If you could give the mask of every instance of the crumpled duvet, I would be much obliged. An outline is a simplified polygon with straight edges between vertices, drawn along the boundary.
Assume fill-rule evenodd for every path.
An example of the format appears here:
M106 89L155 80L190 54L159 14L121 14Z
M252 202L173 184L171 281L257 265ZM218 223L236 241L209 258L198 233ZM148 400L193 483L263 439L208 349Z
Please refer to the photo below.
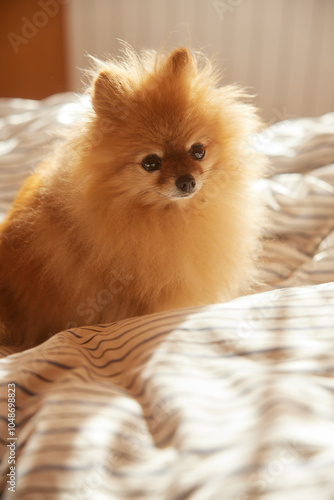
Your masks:
M3 499L46 500L88 499L223 500L334 500L334 112L317 119L293 119L273 125L256 138L256 146L270 157L273 166L269 176L258 185L270 209L270 233L265 235L265 253L262 269L264 283L255 294L225 303L199 308L181 309L105 325L78 328L59 333L38 347L17 354L7 347L1 348L0 443L1 468L0 489ZM63 93L42 102L0 99L0 212L4 215L22 181L54 142L59 140L88 103L86 97Z

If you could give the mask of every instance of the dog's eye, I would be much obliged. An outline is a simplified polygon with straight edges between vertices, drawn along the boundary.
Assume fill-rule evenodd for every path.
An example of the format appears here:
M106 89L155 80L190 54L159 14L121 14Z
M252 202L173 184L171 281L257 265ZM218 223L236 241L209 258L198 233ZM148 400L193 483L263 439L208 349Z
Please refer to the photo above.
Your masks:
M146 171L151 172L159 169L161 165L161 158L155 154L151 154L153 155L149 155L142 160L141 164Z
M198 143L191 145L190 151L189 151L192 158L196 160L200 160L204 158L205 154L205 149L203 145L203 144Z

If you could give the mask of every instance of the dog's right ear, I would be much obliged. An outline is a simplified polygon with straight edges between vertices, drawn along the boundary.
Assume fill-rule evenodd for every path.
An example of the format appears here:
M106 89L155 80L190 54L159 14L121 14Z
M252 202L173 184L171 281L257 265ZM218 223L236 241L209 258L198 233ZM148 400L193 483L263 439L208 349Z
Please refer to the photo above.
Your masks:
M124 85L120 76L105 69L101 70L93 83L92 90L92 106L98 116L108 114L109 116L113 109L115 109L119 103L125 90Z
M182 74L186 71L189 71L192 66L192 58L190 54L186 48L182 47L176 49L170 53L167 59L166 66L167 73L174 76L178 76Z

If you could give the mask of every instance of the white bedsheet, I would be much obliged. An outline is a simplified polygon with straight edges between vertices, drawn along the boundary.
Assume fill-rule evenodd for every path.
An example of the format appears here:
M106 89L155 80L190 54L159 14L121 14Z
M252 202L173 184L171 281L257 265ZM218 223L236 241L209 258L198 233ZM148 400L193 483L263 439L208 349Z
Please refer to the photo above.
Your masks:
M258 147L272 158L273 173L258 186L265 194L272 213L271 236L266 240L263 268L265 282L259 293L223 304L173 311L124 321L114 324L80 328L59 333L40 346L22 353L12 354L4 347L0 364L0 453L2 458L0 490L3 499L46 500L88 499L193 500L334 500L334 112L320 118L290 120L270 127L257 140ZM6 212L21 182L55 139L80 113L84 99L67 93L42 101L0 100L0 211ZM14 436L9 436L7 402L8 384L15 384L16 410ZM8 490L9 459L15 451L15 493Z

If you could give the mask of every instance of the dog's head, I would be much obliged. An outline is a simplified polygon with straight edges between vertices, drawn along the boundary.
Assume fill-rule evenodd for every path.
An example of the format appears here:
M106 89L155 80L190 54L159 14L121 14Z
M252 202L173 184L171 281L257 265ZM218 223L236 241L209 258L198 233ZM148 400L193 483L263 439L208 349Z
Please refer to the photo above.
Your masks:
M94 139L92 145L90 162L101 178L101 185L113 192L144 205L174 203L194 197L208 183L221 184L221 179L235 182L241 169L238 156L256 125L252 108L238 101L238 91L233 88L218 89L217 77L208 61L200 67L195 57L182 47L165 56L149 53L141 57L130 52L122 63L106 63L99 71L92 85L92 101L94 116L92 129ZM228 177L227 172L234 173Z

